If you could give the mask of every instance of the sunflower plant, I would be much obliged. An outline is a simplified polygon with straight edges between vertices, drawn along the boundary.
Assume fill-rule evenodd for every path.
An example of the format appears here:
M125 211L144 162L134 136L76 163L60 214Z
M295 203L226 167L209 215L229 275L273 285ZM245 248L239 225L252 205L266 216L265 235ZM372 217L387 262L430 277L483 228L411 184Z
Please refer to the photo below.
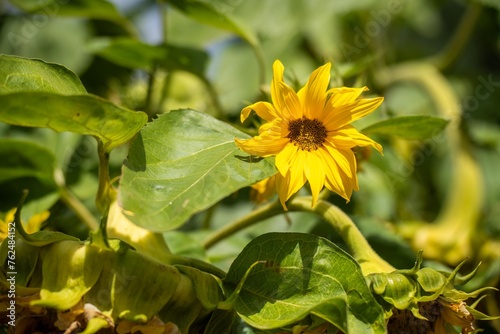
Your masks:
M500 331L498 229L494 222L495 183L491 178L495 156L490 151L500 147L494 136L486 136L467 108L497 95L492 94L499 83L486 74L477 78L482 85L460 102L465 89L446 76L475 26L490 31L480 24L481 9L490 3L470 2L454 37L443 52L431 57L421 41L426 27L415 20L411 6L361 4L362 9L346 3L345 9L313 1L293 0L292 3L186 0L140 2L130 6L115 1L9 1L5 20L0 20L0 333L93 333L137 334L211 333L474 333ZM411 62L407 51L415 48L405 38L390 52L381 46L380 36L407 29L410 21L423 34ZM152 33L161 31L159 43L151 41ZM497 126L488 125L490 133L496 134ZM374 33L374 24L387 29ZM344 34L331 33L342 27Z

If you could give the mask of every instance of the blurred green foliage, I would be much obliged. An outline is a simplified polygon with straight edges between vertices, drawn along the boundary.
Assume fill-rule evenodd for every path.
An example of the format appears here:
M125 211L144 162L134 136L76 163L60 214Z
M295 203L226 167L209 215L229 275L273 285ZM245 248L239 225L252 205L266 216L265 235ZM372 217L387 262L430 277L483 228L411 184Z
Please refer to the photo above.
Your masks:
M2 54L32 58L63 65L76 74L58 73L59 80L71 82L77 91L61 92L70 85L25 79L33 85L30 89L52 89L59 94L88 94L84 102L100 116L101 108L119 110L125 115L133 109L146 112L154 135L154 122L163 122L158 116L179 108L198 110L252 135L258 118L252 118L242 126L239 121L240 109L252 102L268 98L272 62L279 58L287 68L287 81L301 88L310 72L327 61L333 62L331 86L368 86L372 95L385 97L385 102L376 112L356 124L384 145L384 157L359 150L359 190L348 204L332 194L328 199L351 216L376 252L397 268L412 268L418 251L423 248L424 265L448 271L467 257L471 258L461 268L468 273L482 261L475 278L464 287L468 292L486 286L500 286L500 180L496 171L500 162L500 56L500 4L498 0L377 1L237 0L113 1L44 1L9 1L0 3L0 50ZM97 144L82 131L56 133L48 129L17 126L0 123L0 218L17 205L25 187L31 191L23 212L23 220L47 209L51 214L42 229L63 232L85 241L91 228L88 220L96 222L102 217L94 198L99 189L99 161ZM348 248L332 228L319 217L301 211L270 217L204 250L203 240L219 229L251 213L257 204L250 202L247 188L233 193L219 190L216 205L192 211L179 229L161 234L173 253L201 259L227 270L247 243L266 232L305 232L328 238L342 248ZM8 98L10 80L14 77L1 56L0 69L0 120L5 121L11 99L21 106L29 104L45 115L65 114L65 109L58 110L33 93ZM109 159L110 179L120 176L129 146L116 146ZM498 292L478 306L486 313L499 314ZM499 320L481 324L487 333L500 332ZM138 116L137 127L116 144L123 144L144 124L146 116ZM404 116L430 125L428 129L405 121ZM62 98L70 106L83 100ZM107 138L108 130L90 135ZM163 148L152 145L155 156ZM75 204L75 200L86 208L83 213ZM465 188L467 178L476 186ZM62 172L64 187L56 178ZM37 73L34 67L26 75ZM86 213L91 216L84 225Z

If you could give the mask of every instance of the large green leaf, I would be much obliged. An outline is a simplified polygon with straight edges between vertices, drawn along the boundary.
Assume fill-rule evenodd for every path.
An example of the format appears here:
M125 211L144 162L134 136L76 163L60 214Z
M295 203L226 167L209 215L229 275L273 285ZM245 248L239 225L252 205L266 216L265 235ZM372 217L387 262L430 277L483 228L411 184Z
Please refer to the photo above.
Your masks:
M270 233L258 237L249 243L233 263L224 281L224 287L227 293L231 294L249 271L234 306L239 315L252 326L262 329L274 329L292 325L310 315L315 315L336 326L346 333L385 333L383 310L373 297L366 283L359 266L349 255L328 240L308 234L294 233Z
M0 90L0 94L25 91L55 93L65 95L75 95L87 93L79 78L72 72L65 67L57 64L47 63L38 59L31 59L7 55L0 55Z
M375 123L367 127L362 130L363 133L398 136L407 139L428 139L440 133L445 128L448 123L448 120L436 117L426 116L402 116L400 117L396 117Z
M273 164L268 159L254 159L238 149L234 142L235 138L248 138L248 136L229 125L205 114L191 110L178 110L163 115L145 127L131 144L128 158L124 164L119 197L126 214L134 223L152 230L165 231L173 229L181 225L193 214L207 208L240 188L250 185L274 174L275 170Z
M95 136L103 142L105 149L109 151L113 148L129 141L147 122L147 117L145 113L128 110L117 106L106 100L93 95L80 95L68 96L50 93L30 92L19 92L0 95L0 104L2 108L0 112L0 121L8 124L31 127L46 127L59 132L66 131Z

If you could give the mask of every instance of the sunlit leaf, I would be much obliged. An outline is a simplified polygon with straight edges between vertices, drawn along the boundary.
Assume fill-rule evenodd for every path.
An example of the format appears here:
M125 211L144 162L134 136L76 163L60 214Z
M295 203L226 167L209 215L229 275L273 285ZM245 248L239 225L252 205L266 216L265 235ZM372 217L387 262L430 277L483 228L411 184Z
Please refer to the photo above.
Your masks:
M428 116L403 116L401 117L396 117L375 123L363 129L362 132L368 134L375 134L388 135L401 137L407 139L427 139L440 133L445 128L449 121L441 118Z
M20 92L0 95L0 104L3 108L0 112L0 121L13 125L32 127L46 127L59 132L66 131L95 136L101 140L108 151L115 147L127 142L147 123L147 117L145 113L132 111L119 107L108 101L93 95L81 95L67 96L49 93L27 92Z
M0 94L25 91L55 93L65 95L69 95L86 94L86 91L79 78L72 72L65 67L57 64L47 63L38 59L30 59L7 55L0 55L0 90Z
M173 229L183 224L193 214L207 208L240 188L250 185L275 173L274 166L269 160L253 158L239 150L234 143L235 138L248 138L248 136L229 125L205 114L190 110L178 110L163 115L145 127L131 144L128 158L124 165L119 197L126 214L136 224L157 231L165 231Z
M40 295L41 299L31 303L34 305L44 306L64 310L69 309L78 303L87 291L89 291L97 281L101 273L103 267L103 263L98 256L99 251L96 247L83 245L82 243L75 241L60 241L49 246L43 251L47 252L43 255L42 266L43 283Z
M235 287L243 278L248 269L253 266L234 305L235 310L249 325L262 329L273 329L291 325L310 315L315 315L336 326L346 333L385 333L383 311L372 295L357 263L342 250L327 240L310 234L288 233L270 233L258 237L249 243L233 263L224 282L224 286L229 294L233 292Z
M144 255L147 255L160 262L166 262L168 263L170 251L162 235L140 227L133 223L124 216L121 209L116 201L111 204L108 214L107 227L107 233L109 238L116 238L126 242L133 247L138 252Z

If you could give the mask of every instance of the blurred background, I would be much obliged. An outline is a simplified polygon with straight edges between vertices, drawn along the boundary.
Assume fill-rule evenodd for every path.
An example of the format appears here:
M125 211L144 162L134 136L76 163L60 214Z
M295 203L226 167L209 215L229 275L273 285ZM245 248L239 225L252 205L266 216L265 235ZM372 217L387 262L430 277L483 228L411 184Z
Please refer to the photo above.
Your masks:
M451 120L446 130L423 138L414 138L403 133L375 136L384 146L384 156L366 151L358 151L360 188L348 205L334 195L329 199L351 215L377 251L398 268L412 267L417 249L424 249L425 264L440 268L452 268L469 256L465 272L484 262L469 289L490 285L500 287L500 178L497 171L500 165L500 0L438 0L434 1L386 0L332 1L308 0L232 0L198 1L211 9L210 13L192 13L182 4L189 1L116 0L110 1L4 1L0 2L0 53L36 58L65 65L79 76L88 91L133 110L145 110L152 116L180 108L189 108L205 112L240 127L238 114L245 105L269 97L272 62L279 58L285 66L285 80L294 87L303 86L312 70L328 61L332 62L332 86L369 86L368 96L385 96L385 102L375 113L354 125L360 129L381 120L399 116L431 115ZM0 137L21 138L41 144L53 151L72 191L97 215L93 197L97 187L97 159L94 140L69 133L56 134L49 130L19 128L0 124ZM88 230L59 198L57 192L32 175L12 179L0 178L0 212L6 212L15 206L23 188L30 187L34 199L23 212L27 216L48 209L50 214L45 226L84 238ZM259 225L214 248L206 255L195 246L177 251L209 259L226 267L247 241L266 230L293 230L316 233L338 242L333 232L316 218L303 214L291 214ZM197 215L180 231L164 235L173 245L181 233L195 242L206 227L214 229L252 210L256 205L248 200L248 191L244 190L220 203L217 208ZM127 146L114 151L112 157L112 176L119 176ZM4 150L0 170L22 164L22 159ZM154 62L159 45L169 45L169 63ZM500 314L497 294L484 303L489 314ZM256 118L244 125L251 127L257 124Z

